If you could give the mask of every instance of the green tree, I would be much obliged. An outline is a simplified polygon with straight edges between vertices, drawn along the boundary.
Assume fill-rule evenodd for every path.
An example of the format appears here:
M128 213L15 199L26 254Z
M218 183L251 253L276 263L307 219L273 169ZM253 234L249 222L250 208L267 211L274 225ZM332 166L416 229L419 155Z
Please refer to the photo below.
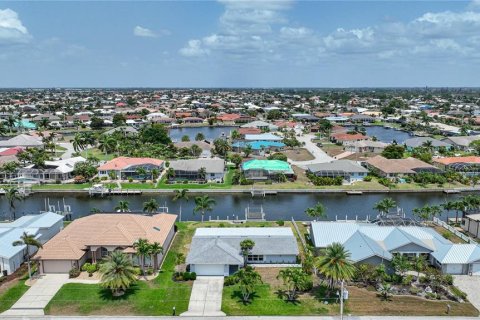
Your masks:
M242 255L244 259L244 267L247 267L248 255L250 255L255 245L255 243L253 240L249 239L245 239L240 242L240 247Z
M115 211L120 212L129 212L129 203L130 202L121 200L118 204L114 209Z
M205 137L203 133L199 132L198 132L195 137L195 141L201 141L205 140Z
M392 288L391 284L387 283L383 283L379 288L379 295L384 299L382 300L388 301L390 298L391 297L393 288Z
M413 266L412 264L414 270L417 271L417 280L418 280L420 276L420 272L422 272L426 269L428 265L425 257L423 256L417 256L413 262Z
M168 168L166 172L166 178L169 180L173 180L175 177L176 176L175 171L173 168Z
M115 251L106 257L104 262L100 266L99 272L101 275L101 285L106 288L111 289L113 296L120 296L124 294L125 290L129 288L136 280L135 268L133 267L132 262L127 255L119 251Z
M217 139L213 141L214 147L214 153L224 158L231 149L230 145L229 145L228 141L227 141L223 139Z
M126 125L126 118L123 114L119 113L118 113L114 115L112 120L113 124L114 127L118 127Z
M204 216L206 211L212 211L213 207L216 203L216 201L208 196L209 195L203 195L205 196L201 196L195 197L195 206L192 213L201 212L201 220L203 223L204 219Z
M179 200L181 200L187 202L188 202L189 199L188 192L190 190L186 189L182 189L180 190L174 190L174 196L172 200L175 202ZM182 206L182 202L180 202L180 211L179 209L180 217L180 222L181 220Z
M182 142L189 142L190 141L190 137L187 135L183 135L181 139Z
M253 150L252 146L249 144L247 144L243 149L243 151L245 158L248 158L251 153L252 155Z
M157 211L159 207L159 206L156 200L155 199L151 199L148 201L144 202L143 206L143 210L144 212L148 212L151 215Z
M190 147L190 153L191 153L193 157L199 157L201 155L202 151L202 150L198 145L194 144Z
M378 211L380 214L381 215L385 215L389 213L390 209L396 207L396 202L391 198L385 198L375 204L373 208L373 209Z
M324 275L327 280L329 289L333 289L337 285L339 281L350 280L354 276L355 272L355 267L350 259L350 253L344 248L342 244L338 243L333 243L326 248L324 255L318 257L317 263L317 267L320 272Z
M153 242L149 247L149 252L151 259L152 262L153 260L153 265L155 272L158 268L158 255L163 253L164 251L163 247L157 242Z
M311 277L300 268L287 268L279 271L279 274L277 275L277 279L282 279L284 286L285 286L287 299L288 301L292 301L296 300L298 291L302 291L307 289L311 284Z
M198 171L198 175L199 179L204 180L202 181L206 181L206 178L207 174L206 169L205 167L201 167Z
M391 262L392 265L396 272L398 273L403 277L407 271L411 268L411 265L406 256L402 254L395 254Z
M97 130L103 128L104 124L104 120L98 117L94 116L90 119L90 128L94 130Z
M171 143L171 140L169 136L168 131L164 125L160 124L151 124L150 126L146 126L142 128L139 135L140 141L144 143L159 144L167 145Z
M237 130L233 130L232 132L231 130L231 138L232 140L236 140L240 139L241 135L240 134Z
M384 157L388 159L402 159L405 151L405 149L403 146L395 144L391 144L385 148L381 154Z
M23 198L18 188L12 186L5 189L5 196L9 204L9 208L11 213L11 217L13 221L16 220L16 216L15 209L16 209L15 204L17 201L21 201L24 199Z
M135 251L142 269L142 273L145 277L146 274L145 269L146 256L150 254L150 244L148 240L140 238L133 243L133 248Z
M6 135L8 131L4 123L2 122L0 122L0 136L4 136Z
M322 203L318 202L317 203L314 207L307 208L305 211L305 213L306 215L315 219L321 218L325 218L327 217L325 208Z
M230 156L230 161L235 164L235 167L238 168L239 168L241 163L242 163L243 159L242 158L239 154L235 153L231 155Z
M34 235L28 234L24 231L21 237L20 235L20 240L15 241L11 244L14 246L25 246L26 248L26 256L28 269L29 279L31 280L32 276L31 272L30 259L31 257L30 248L34 247L38 249L39 248L43 248L42 244L38 241Z
M255 286L262 283L261 276L251 266L247 266L247 267L239 269L233 276L233 277L238 285L242 295L242 300L244 303L248 303L251 295L255 292Z

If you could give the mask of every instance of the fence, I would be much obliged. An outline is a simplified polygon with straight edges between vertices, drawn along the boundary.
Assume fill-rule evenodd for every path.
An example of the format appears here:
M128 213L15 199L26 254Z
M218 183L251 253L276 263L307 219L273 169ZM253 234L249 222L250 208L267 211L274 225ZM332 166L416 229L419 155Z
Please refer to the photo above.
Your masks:
M300 231L293 217L292 217L291 221L294 227L301 242L303 246L304 250L307 250L307 246L306 242L304 238L304 236Z
M463 240L468 243L475 243L477 242L468 236L460 232L453 227L449 225L445 222L436 217L434 217L433 220L433 222L437 225L441 226L449 231L453 233L457 236Z

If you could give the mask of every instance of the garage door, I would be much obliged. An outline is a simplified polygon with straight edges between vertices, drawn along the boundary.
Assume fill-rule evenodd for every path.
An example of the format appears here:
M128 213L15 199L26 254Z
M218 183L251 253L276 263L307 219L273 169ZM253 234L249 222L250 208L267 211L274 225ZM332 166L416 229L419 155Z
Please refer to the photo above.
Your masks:
M48 261L43 261L43 269L44 273L68 273L72 267L72 264L70 260L52 260Z
M475 263L471 265L471 269L472 275L480 275L480 263Z
M195 269L196 274L202 276L223 276L224 274L224 265L209 265L203 264L205 265L200 265L196 264L194 269Z

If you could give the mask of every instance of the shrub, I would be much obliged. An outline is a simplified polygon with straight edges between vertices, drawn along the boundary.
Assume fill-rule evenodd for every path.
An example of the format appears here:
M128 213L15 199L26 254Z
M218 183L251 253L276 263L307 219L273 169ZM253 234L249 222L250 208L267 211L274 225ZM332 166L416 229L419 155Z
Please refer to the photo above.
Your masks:
M418 289L420 288L414 287L413 286L409 288L409 290L410 294L415 295L416 295L422 290Z
M195 272L191 272L190 275L190 279L192 280L196 280L197 275L196 274Z
M287 156L285 154L281 153L275 153L271 155L268 158L268 160L278 160L285 161L286 163L287 159Z
M445 275L444 276L444 282L449 285L453 285L453 276L451 274L447 274Z
M184 272L183 275L183 280L187 281L190 280L196 280L196 273L194 272Z
M102 178L101 176L101 181L105 181L109 178L105 176L104 176Z
M90 278L93 274L93 273L97 271L97 264L89 264L85 270L88 274Z
M77 268L72 268L69 272L69 277L71 278L75 278L79 276L80 274L80 270Z
M402 283L404 285L410 285L413 281L413 275L408 275L404 277L403 276Z
M363 181L367 182L371 182L373 178L373 177L369 175L366 175L368 176L364 177Z
M88 263L86 263L81 267L81 271L87 271L87 269L91 264L87 262Z
M134 273L138 276L142 274L142 269L139 267L135 267L134 269Z
M429 283L429 279L428 278L424 276L420 276L419 278L419 282L423 284L425 284Z
M147 275L152 275L153 273L153 267L148 267L146 271Z
M276 225L280 226L284 226L285 223L284 220L279 220L275 222L278 224Z
M131 178L128 178L128 180L131 184L133 182L133 178L129 177Z
M450 239L452 236L453 234L449 231L447 230L442 232L442 236L446 239Z
M224 282L224 286L230 286L234 285L238 283L237 278L232 276L226 276Z

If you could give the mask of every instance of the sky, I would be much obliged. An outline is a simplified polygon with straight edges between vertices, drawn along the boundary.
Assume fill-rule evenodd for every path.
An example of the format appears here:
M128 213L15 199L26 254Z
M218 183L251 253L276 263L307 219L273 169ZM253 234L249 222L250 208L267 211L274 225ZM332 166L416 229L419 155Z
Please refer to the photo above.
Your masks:
M0 1L0 87L265 87L480 87L480 0L470 1L325 1L285 0L271 1L251 0L245 1L231 0L195 1Z

